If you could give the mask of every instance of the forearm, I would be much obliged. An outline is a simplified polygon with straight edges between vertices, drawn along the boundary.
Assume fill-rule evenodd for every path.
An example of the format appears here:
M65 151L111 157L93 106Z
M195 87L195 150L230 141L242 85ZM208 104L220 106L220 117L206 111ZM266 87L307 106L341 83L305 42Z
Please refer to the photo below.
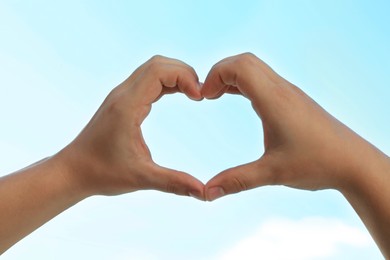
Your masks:
M370 147L365 158L360 158L364 165L356 168L351 177L351 185L346 184L341 190L342 193L353 207L373 237L386 259L390 259L390 172L390 158L370 145Z
M0 254L4 252L10 247L18 241L57 215L86 197L86 195L81 194L79 190L68 176L67 167L55 156L40 161L30 166L12 174L0 178L0 245Z

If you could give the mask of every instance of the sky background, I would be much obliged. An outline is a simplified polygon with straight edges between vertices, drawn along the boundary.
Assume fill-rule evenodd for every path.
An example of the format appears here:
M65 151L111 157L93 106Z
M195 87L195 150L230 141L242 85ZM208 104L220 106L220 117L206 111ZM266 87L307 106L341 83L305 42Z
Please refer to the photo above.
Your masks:
M332 114L386 153L390 155L390 76L390 1L309 1L225 1L221 0L175 1L37 1L2 0L0 5L0 175L7 174L57 152L75 138L92 116L110 90L124 80L140 65L152 56L158 54L179 59L193 66L203 81L212 65L222 58L250 50L281 75L301 88ZM331 190L312 192L276 186L256 189L208 203L154 191L141 191L115 197L96 196L81 202L45 225L7 251L1 259L284 259L384 259L356 214L340 193ZM189 172L204 182L224 169L257 159L263 152L261 124L247 100L238 96L224 96L218 100L197 102L188 100L184 95L177 94L164 97L154 105L151 113L142 126L146 141L156 162L165 166Z

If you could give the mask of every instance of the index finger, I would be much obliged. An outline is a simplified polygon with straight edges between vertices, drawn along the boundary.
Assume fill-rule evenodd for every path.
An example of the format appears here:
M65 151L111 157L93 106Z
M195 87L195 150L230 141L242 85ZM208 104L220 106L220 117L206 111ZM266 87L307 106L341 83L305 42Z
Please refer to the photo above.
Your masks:
M136 81L140 84L136 84L139 92L139 95L148 98L148 102L152 103L158 99L162 95L166 93L172 93L179 92L183 93L193 100L199 100L203 98L200 93L199 80L197 74L193 68L181 61L160 56L155 56L143 65L142 72L138 74Z
M252 101L256 101L263 100L267 95L270 88L281 81L281 77L274 72L271 68L254 55L249 53L242 54L226 58L214 65L207 76L202 90L202 94L205 98L212 99L218 97L224 93L239 92Z

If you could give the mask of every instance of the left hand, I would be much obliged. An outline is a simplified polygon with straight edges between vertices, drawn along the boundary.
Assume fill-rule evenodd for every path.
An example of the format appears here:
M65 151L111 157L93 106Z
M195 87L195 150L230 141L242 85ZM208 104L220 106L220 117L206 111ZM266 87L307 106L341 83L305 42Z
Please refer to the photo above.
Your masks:
M159 56L155 56L140 67L126 80L111 92L88 124L76 139L59 153L55 157L63 162L68 172L67 177L71 182L76 184L76 188L88 196L97 194L108 195L115 195L139 190L152 189L186 196L190 195L203 200L203 183L186 173L162 167L153 162L151 155L142 135L141 126L143 121L150 112L152 104L165 94L179 92L183 93L193 100L202 100L197 73L188 65L180 61Z

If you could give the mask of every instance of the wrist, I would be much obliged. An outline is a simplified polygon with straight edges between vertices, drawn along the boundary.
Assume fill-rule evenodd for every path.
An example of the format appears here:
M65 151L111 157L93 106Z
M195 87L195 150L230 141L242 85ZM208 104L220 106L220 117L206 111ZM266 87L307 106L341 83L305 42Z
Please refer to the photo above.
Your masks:
M371 144L364 140L367 145L356 151L356 158L349 166L346 174L341 185L337 189L346 196L353 196L357 193L366 193L373 189L377 189L383 185L389 184L390 170L390 158Z
M352 174L353 176L350 185L346 184L340 191L349 202L364 223L386 258L386 259L390 256L390 252L388 247L389 243L390 232L388 228L390 224L390 209L387 204L390 200L390 193L388 187L390 183L390 158L371 145L371 151L366 157L361 160L364 164L358 164L357 170Z
M58 177L64 184L69 193L69 195L78 198L81 200L93 195L95 195L90 188L89 190L86 179L84 172L88 169L85 164L80 163L84 160L79 155L75 154L67 147L62 150L56 154L49 158L50 162L58 169L59 176Z

